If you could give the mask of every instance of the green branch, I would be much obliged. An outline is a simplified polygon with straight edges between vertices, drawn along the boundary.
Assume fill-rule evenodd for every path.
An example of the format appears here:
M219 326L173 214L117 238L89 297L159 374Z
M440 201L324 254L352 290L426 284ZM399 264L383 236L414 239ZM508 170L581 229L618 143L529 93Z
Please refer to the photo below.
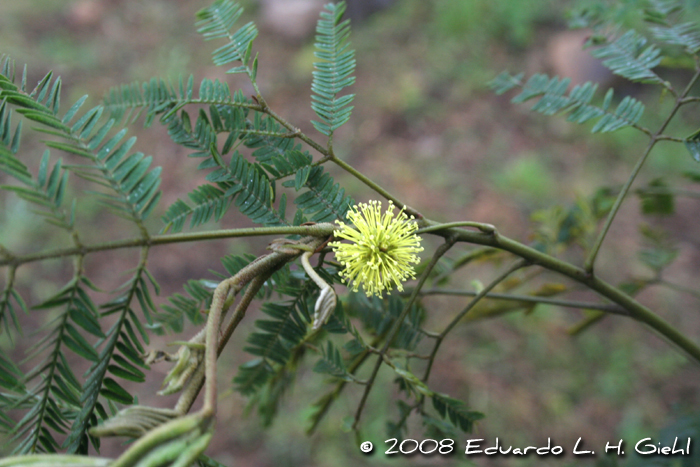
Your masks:
M167 117L179 110L188 105L203 105L228 106L247 109L255 111L262 111L262 107L258 104L234 101L230 96L225 98L186 98L174 96L176 97L167 98L157 101L159 107L164 108L173 107L163 117ZM128 102L121 102L115 103L113 100L105 104L105 109L112 114L125 113L125 109L131 111L138 108L145 108L154 104L151 101L143 100ZM138 118L139 114L134 119L128 118L132 122Z
M525 295L488 292L484 298L533 303L538 304L545 304L573 308L596 310L603 311L608 313L629 316L628 312L617 305L580 301L557 299L532 295ZM435 288L425 289L421 291L421 296L432 295L471 296L476 296L480 292L451 289ZM402 294L407 294L411 291L407 291Z
M450 228L434 233L447 238L454 238L458 241L494 247L510 252L526 260L534 265L540 266L568 277L575 281L584 285L620 306L628 312L631 317L646 324L687 353L692 358L700 363L700 346L681 333L662 318L621 290L602 280L589 274L583 269L549 255L499 234L492 235L461 229ZM428 227L439 224L433 221L425 219L420 222L421 226Z
M416 232L416 234L420 234L438 231L449 228L464 227L472 227L477 229L484 233L493 234L497 231L494 225L470 221L458 221L460 222L455 222L433 225L429 227L420 228Z
M652 150L671 121L679 109L685 102L684 100L700 76L700 71L697 71L691 79L681 95L677 97L673 108L668 115L655 134L651 136L651 139L645 151L635 165L632 171L617 197L609 213L604 225L595 242L585 262L584 267L585 271L591 276L594 271L594 264L603 242L612 224L623 201L641 169Z
M168 244L242 237L277 235L305 235L322 237L331 235L335 230L337 226L327 223L304 226L245 228L241 229L230 229L193 233L157 235L146 238L136 238L86 245L80 247L57 249L20 256L11 256L0 261L0 266L14 266L49 259L53 259L78 255L84 255L95 252L137 247L163 245Z

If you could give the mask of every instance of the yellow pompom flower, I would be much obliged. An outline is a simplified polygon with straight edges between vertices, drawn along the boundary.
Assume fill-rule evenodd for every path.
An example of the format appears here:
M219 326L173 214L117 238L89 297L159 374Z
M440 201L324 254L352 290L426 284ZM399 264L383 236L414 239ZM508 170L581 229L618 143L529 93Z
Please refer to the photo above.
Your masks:
M416 277L413 265L421 261L415 253L424 251L420 244L421 238L415 235L418 225L401 210L394 218L394 206L391 201L387 211L382 215L381 202L370 200L369 204L361 203L353 207L347 214L347 218L353 223L354 227L337 220L341 228L334 235L348 240L352 243L330 242L336 257L345 269L340 273L343 278L343 282L352 283L353 290L358 291L360 284L367 296L376 295L381 297L384 290L389 294L394 285L399 291L403 290L402 282Z

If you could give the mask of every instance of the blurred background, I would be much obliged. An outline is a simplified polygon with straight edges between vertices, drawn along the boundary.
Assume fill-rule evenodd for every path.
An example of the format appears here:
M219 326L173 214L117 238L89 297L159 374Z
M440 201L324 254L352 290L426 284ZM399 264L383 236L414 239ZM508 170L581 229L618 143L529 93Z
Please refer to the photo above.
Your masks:
M567 11L592 1L554 0L347 0L353 24L352 43L358 54L353 118L333 137L336 153L410 205L439 221L471 220L495 224L502 233L527 244L533 237L532 216L556 203L569 208L580 197L591 197L600 186L619 187L648 142L642 134L629 129L606 135L589 135L590 128L529 112L529 106L510 104L511 95L495 96L485 84L501 71L556 74L616 87L617 95L632 94L648 106L642 123L654 129L671 102L659 98L658 90L621 83L581 49L590 32L567 30ZM566 332L582 318L581 312L540 305L529 314L517 313L458 327L444 343L431 379L431 388L460 399L486 415L472 436L515 446L542 445L550 437L569 451L579 437L595 450L625 438L630 452L634 443L694 413L699 402L700 369L644 327L628 319L610 317L574 338ZM0 50L26 66L31 86L50 70L63 77L63 111L85 93L95 106L111 86L158 77L175 80L181 75L222 80L250 95L253 88L239 75L232 76L211 64L210 54L219 44L203 42L194 25L195 12L209 5L207 0L7 0L0 2ZM325 392L324 378L305 366L272 427L266 430L229 383L238 365L249 359L241 347L258 313L252 310L223 357L220 378L221 401L217 433L207 453L228 466L468 465L462 456L385 458L386 420L398 417L392 374L382 373L365 411L361 436L376 443L374 455L362 456L353 434L342 430L343 418L354 413L362 388L350 387L312 437L305 436L309 404ZM260 53L258 77L262 92L273 109L311 136L310 82L313 65L313 31L322 0L249 0L240 2L261 30L253 49ZM667 230L679 256L664 277L696 290L700 271L698 205L692 197L677 199L673 216L641 216L638 199L631 195L619 214L600 255L597 272L614 284L652 274L637 256L643 241L637 229L640 222ZM229 253L262 254L269 238L156 248L148 265L162 286L161 303L188 279L212 276L209 270L222 270L217 258ZM205 179L185 152L170 141L164 127L142 130L140 122L133 126L138 148L164 167L162 210ZM54 238L25 204L0 192L0 239L11 251L21 253L66 244L66 239ZM697 298L652 286L637 297L696 340L700 339L700 308ZM56 291L72 269L70 261L55 261L21 268L19 278L28 301L35 303ZM677 181L681 172L700 170L680 144L659 144L639 178L639 185L661 176ZM118 286L137 261L137 251L90 255L87 266L93 281L104 290ZM134 228L85 201L78 212L87 242L134 236ZM478 458L477 465L614 465L615 459L566 457ZM438 329L467 302L463 297L427 299L428 328ZM131 387L143 404L167 406L173 401L153 396L169 367L156 364L144 384ZM456 276L451 286L466 289L474 279L486 283L496 274L492 264L471 266ZM600 2L612 17L631 26L640 22L628 2ZM327 167L358 202L372 197L367 188L332 167ZM682 137L697 129L697 114L690 109L667 132ZM28 165L35 167L44 148L28 139L23 143ZM233 208L221 224L226 228L250 225ZM50 318L37 311L22 318L29 330ZM104 442L103 455L114 455L123 449L119 442ZM663 77L682 84L686 72L671 69ZM423 439L420 423L412 424L408 437ZM575 248L565 256L580 263L583 253ZM175 337L154 338L150 346L159 347ZM547 274L542 283L564 282ZM16 351L19 358L27 343L20 340ZM153 231L160 229L157 215L152 218ZM596 299L583 292L574 298ZM437 243L429 240L426 253Z

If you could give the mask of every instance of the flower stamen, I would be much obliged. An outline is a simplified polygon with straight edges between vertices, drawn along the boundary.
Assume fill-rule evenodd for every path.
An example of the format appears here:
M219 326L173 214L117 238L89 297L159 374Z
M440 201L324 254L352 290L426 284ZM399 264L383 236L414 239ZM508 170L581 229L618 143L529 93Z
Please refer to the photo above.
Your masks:
M360 284L367 296L376 295L381 297L385 289L388 295L395 285L399 292L403 290L402 282L415 278L414 264L419 264L420 258L415 254L424 250L420 245L421 238L414 234L419 226L401 210L395 218L394 213L394 204L390 201L386 212L382 215L380 201L371 201L354 206L347 214L347 218L355 225L350 226L340 221L336 221L341 227L334 236L348 240L352 243L329 242L338 260L345 269L340 273L344 283L351 284L354 291L358 291Z

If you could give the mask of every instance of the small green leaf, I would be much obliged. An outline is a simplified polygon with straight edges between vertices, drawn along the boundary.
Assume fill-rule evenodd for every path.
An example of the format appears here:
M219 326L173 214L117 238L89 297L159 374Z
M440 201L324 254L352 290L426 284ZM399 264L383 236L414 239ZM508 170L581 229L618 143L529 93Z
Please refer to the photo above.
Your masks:
M106 398L122 404L130 405L134 403L134 399L129 393L119 386L120 391L116 391L108 387L107 382L112 380L106 377L105 382L105 387L98 392ZM114 382L115 386L118 383Z
M66 346L78 355L90 361L94 362L98 361L98 356L95 350L84 342L80 342L75 340L68 336L64 336L62 341Z
M433 406L443 419L449 420L455 427L459 428L463 431L468 433L473 430L473 423L485 417L484 415L478 412L468 410L463 402L445 395L444 394L434 393L432 397Z
M58 142L50 141L45 141L46 146L57 149L80 156L85 157L91 159L93 158L93 154L78 147L70 144Z
M44 106L23 94L19 92L6 90L2 92L2 97L11 103L28 109L32 109L50 115L50 110Z
M52 115L50 115L40 111L23 109L19 109L18 112L22 114L27 118L31 120L56 129L59 130L65 134L69 135L71 131L70 127L62 123L59 119Z
M692 140L687 138L684 142L685 147L696 162L700 162L700 140L694 139Z
M114 375L119 377L123 379L135 382L145 382L145 375L141 372L135 373L127 370L119 366L115 365L108 365L108 371Z
M140 356L141 354L132 346L125 343L119 340L116 344L116 348L126 357L132 362L139 366L145 368L149 368L143 362Z
M101 329L97 320L90 314L80 310L76 307L71 309L69 313L70 318L77 324L88 332L98 337L105 337L105 336Z
M84 95L67 111L62 120L62 123L67 125L87 99L89 95Z

